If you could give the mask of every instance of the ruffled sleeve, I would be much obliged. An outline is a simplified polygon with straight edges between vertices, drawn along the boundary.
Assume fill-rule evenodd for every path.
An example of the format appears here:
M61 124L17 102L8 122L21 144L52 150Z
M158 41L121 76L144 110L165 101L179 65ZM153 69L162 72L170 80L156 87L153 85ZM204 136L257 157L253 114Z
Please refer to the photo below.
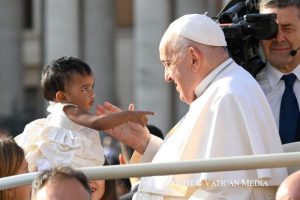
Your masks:
M75 168L94 166L101 166L104 162L104 152L101 143L98 131L81 126L73 122L67 118L63 111L63 106L59 105L55 108L51 105L54 110L47 118L35 120L27 125L26 126L23 133L16 137L17 143L24 149L26 158L29 165L29 171L41 171L57 165L68 165Z

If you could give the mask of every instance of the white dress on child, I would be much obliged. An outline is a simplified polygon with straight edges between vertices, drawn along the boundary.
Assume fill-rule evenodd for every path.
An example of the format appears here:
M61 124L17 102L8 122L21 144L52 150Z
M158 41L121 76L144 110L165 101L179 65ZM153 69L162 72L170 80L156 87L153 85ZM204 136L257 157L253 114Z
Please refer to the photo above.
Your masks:
M26 125L24 132L19 135L15 138L16 142L24 149L26 158L30 172L35 171L41 171L54 166L63 165L67 165L74 168L94 166L100 166L104 164L104 152L101 143L99 133L98 131L77 124L69 119L63 110L64 106L71 105L59 103L51 102L47 109L51 114L47 116L47 118L38 119Z

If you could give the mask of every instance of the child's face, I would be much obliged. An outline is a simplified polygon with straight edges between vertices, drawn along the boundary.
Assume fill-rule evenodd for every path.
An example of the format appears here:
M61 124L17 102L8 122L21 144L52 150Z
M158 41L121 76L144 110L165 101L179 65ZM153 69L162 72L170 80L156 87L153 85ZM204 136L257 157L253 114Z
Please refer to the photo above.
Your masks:
M65 90L64 94L66 102L72 104L74 104L87 111L89 111L92 106L94 102L95 96L95 94L93 90L94 84L94 77L90 75L83 76L79 74L75 74L70 81L67 82L65 86Z

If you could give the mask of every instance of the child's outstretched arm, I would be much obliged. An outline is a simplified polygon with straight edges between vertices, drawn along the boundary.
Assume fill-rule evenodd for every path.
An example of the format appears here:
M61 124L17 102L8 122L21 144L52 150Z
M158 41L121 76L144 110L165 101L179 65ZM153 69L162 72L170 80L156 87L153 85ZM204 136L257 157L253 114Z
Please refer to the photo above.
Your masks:
M147 115L154 115L154 112L146 111L124 111L116 113L113 113L105 115L97 116L93 114L87 112L75 106L69 105L71 106L66 106L65 105L64 110L67 116L73 121L83 126L91 128L97 130L106 130L111 129L117 126L127 122L129 121L134 122L140 124L143 126L147 125L148 120Z

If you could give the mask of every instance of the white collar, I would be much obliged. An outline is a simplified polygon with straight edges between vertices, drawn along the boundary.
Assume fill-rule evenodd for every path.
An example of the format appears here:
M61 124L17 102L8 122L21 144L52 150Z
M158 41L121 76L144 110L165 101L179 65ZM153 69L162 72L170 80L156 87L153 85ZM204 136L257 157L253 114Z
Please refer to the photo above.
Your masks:
M270 85L273 89L278 85L281 79L281 78L284 74L274 67L269 63L267 63L266 66L266 71L267 77L269 81ZM300 79L300 64L290 73L294 73L299 81Z
M194 92L197 97L201 96L201 95L206 89L210 84L216 77L219 73L233 62L232 58L229 58L220 65L217 67L204 78L195 89Z

